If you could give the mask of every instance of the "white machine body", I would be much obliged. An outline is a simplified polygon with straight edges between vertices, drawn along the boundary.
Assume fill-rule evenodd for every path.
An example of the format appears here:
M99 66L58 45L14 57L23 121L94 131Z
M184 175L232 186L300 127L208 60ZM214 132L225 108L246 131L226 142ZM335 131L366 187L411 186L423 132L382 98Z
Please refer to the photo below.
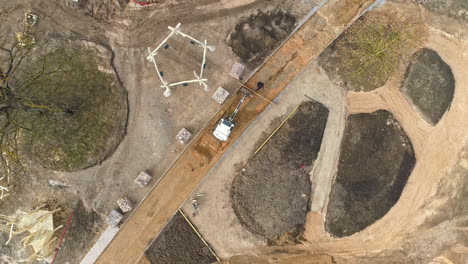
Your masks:
M233 122L228 119L224 119L224 118L219 121L217 126L214 131L213 134L216 138L222 141L227 141L228 138L231 132L235 125Z

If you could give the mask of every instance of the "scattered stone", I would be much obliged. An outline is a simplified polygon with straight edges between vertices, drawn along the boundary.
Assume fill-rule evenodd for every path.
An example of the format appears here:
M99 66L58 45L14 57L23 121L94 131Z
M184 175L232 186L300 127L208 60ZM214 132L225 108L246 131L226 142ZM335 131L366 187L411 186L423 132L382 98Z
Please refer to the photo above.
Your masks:
M63 182L54 180L49 180L48 182L51 187L63 188L67 188L71 186Z
M125 216L116 210L112 210L106 219L106 223L109 225L113 227L117 227L118 225L124 217Z
M144 187L147 186L152 179L152 176L147 173L146 171L142 171L135 180L135 181L140 187Z
M133 206L131 201L128 197L124 197L120 199L117 202L119 206L123 213L125 213L132 210L133 208Z
M179 132L176 137L177 141L178 141L182 144L186 144L188 142L192 135L187 129L183 128L179 131Z
M220 104L223 104L229 95L229 92L222 87L219 87L215 92L212 97L212 99L213 99Z
M230 73L231 76L239 80L242 80L243 78L242 74L243 75L245 67L244 65L238 62L235 62L232 67Z

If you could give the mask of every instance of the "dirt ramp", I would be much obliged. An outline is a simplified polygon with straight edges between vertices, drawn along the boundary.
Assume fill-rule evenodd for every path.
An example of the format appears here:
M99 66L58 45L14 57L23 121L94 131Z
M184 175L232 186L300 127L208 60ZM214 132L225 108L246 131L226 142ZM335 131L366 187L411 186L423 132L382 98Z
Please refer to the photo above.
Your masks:
M444 62L437 52L430 49L423 49L414 55L413 61L408 67L401 89L407 98L412 102L415 107L430 124L437 124L441 118L448 109L453 99L455 86L455 80L450 66Z
M288 232L296 234L302 231L308 209L309 199L311 195L311 189L309 173L320 149L323 134L328 116L328 109L318 102L308 102L301 105L297 111L274 135L264 146L244 167L234 180L232 190L232 198L234 210L244 226L253 233L259 235L272 241Z
M392 206L397 202L416 161L413 149L410 141L398 123L389 112L382 110L369 114L356 114L349 116L342 144L342 151L340 155L336 180L332 187L325 225L328 232L337 237L344 237L360 231L385 215Z
M252 69L254 69L261 64L266 57L287 38L294 28L296 24L296 18L292 15L288 13L280 11L266 13L260 11L259 13L246 18L236 25L228 40L228 44L232 49L233 52L246 64Z

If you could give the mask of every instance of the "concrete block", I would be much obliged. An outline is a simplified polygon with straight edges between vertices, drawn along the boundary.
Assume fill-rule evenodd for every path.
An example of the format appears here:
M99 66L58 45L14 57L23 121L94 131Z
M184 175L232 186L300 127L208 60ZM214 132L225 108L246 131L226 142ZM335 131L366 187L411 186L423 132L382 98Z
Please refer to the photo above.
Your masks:
M133 209L133 205L131 201L128 197L124 197L120 199L117 202L122 212L125 213L132 210Z
M152 176L147 173L148 172L142 171L135 180L135 181L140 187L144 187L147 186L152 179Z
M179 131L179 132L176 137L176 140L182 144L186 144L188 142L192 135L187 129L183 128Z
M118 225L124 217L125 216L116 210L112 210L109 214L106 219L106 223L110 226L115 227L119 226Z
M232 67L230 73L231 76L239 80L242 80L245 67L244 65L238 62L235 62Z
M229 95L229 92L223 88L221 87L219 87L215 92L212 97L212 99L213 99L220 104L223 104Z

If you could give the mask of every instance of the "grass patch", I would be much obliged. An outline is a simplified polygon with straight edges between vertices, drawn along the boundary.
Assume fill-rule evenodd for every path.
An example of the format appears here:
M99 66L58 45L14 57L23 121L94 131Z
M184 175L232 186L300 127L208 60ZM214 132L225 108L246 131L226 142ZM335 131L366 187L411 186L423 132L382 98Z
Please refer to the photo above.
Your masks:
M384 85L388 78L397 71L402 64L406 63L413 52L422 44L426 37L426 30L420 19L413 17L410 18L393 12L387 13L374 12L368 14L353 25L332 45L333 54L332 63L324 62L324 68L336 78L340 79L350 91L370 91ZM325 56L322 60L328 60L330 56Z

